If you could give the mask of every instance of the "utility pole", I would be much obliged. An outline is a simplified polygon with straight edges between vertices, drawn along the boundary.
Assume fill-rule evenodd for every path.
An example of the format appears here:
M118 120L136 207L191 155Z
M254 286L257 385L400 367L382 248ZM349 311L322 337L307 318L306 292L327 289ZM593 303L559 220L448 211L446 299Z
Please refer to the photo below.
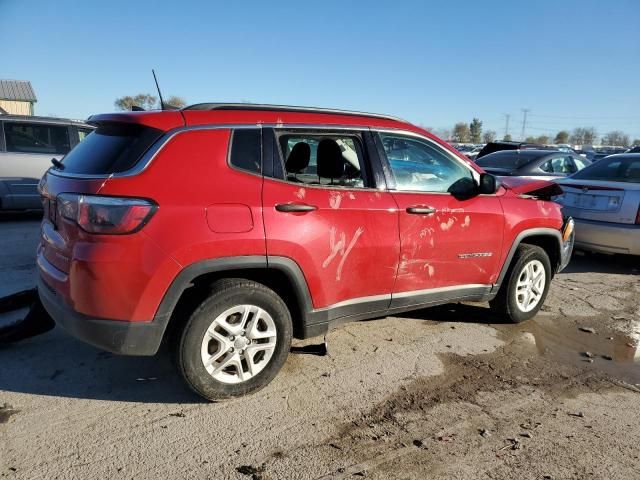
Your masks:
M510 114L504 114L506 121L504 137L502 138L506 138L509 133L509 128Z
M530 109L522 109L523 114L522 129L521 136L521 140L524 141L526 137L526 127L527 113L530 112Z

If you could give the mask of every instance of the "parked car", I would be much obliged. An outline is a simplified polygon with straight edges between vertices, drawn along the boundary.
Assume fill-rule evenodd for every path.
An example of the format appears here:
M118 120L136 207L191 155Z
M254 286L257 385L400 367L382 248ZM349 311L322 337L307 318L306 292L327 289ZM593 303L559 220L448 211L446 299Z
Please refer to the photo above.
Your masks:
M573 217L576 223L576 245L582 249L607 253L619 253L640 255L640 153L612 155L593 164L569 178L559 181L564 193L556 199L563 205L565 212Z
M532 149L499 151L477 158L475 162L487 172L501 176L517 176L553 180L557 180L579 171L588 165L588 161L578 154L553 150Z
M477 146L471 150L467 152L465 152L465 156L471 160L474 162L477 156L484 147L485 146Z
M38 290L42 303L56 322L76 337L113 353L154 356L163 340L174 350L179 371L192 389L209 400L244 395L268 384L281 368L289 352L291 339L319 336L341 323L463 300L488 301L496 313L516 323L535 316L545 300L552 277L568 263L573 243L573 220L563 219L559 205L550 199L560 189L550 182L507 178L502 185L443 142L418 127L392 117L334 110L242 104L201 104L178 111L141 112L95 115L88 121L98 129L46 173L40 186L45 209L37 261L39 271Z
M39 181L51 164L52 158L59 160L94 129L91 126L81 122L66 119L29 116L0 115L0 210L42 209L37 186Z

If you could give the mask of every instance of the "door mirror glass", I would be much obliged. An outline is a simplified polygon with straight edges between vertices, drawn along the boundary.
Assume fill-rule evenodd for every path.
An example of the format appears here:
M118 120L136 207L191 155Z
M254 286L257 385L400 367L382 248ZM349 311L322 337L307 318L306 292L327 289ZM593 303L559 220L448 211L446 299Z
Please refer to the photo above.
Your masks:
M483 173L480 176L479 194L495 194L499 185L499 183L494 175Z

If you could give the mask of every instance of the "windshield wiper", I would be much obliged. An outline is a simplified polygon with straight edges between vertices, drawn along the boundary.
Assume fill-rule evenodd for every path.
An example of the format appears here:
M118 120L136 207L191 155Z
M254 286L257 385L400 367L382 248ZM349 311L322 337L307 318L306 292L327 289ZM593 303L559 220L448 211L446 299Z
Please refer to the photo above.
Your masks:
M51 161L54 167L60 170L64 170L65 167L64 164L55 158L52 158Z

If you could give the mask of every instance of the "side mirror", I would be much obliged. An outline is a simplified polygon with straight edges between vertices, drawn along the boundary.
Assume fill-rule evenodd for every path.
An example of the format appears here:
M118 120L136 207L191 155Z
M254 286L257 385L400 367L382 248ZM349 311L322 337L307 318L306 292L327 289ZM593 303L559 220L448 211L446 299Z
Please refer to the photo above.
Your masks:
M499 182L494 175L483 173L480 175L479 194L495 194L499 186Z
M478 187L475 181L468 177L463 177L452 184L448 189L448 193L452 194L455 198L459 200L463 200L471 198L478 194Z

